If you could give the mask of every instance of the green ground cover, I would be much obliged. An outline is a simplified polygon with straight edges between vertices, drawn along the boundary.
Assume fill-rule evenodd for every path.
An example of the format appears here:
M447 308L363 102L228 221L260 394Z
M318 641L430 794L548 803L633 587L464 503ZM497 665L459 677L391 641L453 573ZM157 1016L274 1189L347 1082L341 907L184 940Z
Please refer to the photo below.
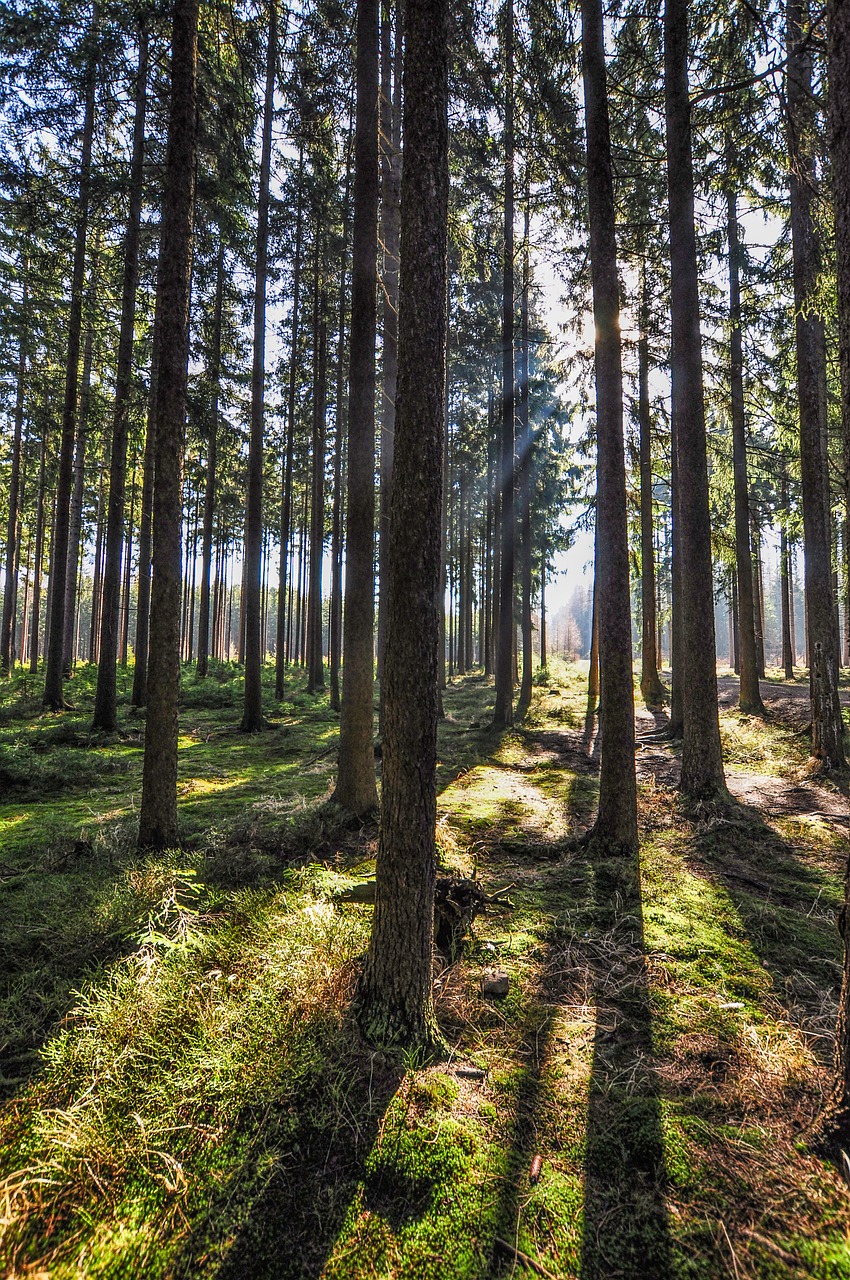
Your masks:
M294 677L267 733L239 734L240 671L224 665L200 686L185 672L179 752L183 849L158 858L138 858L132 840L140 786L142 721L128 715L114 738L89 733L93 674L84 668L71 683L75 711L42 716L37 679L19 676L2 690L0 744L0 1268L7 1277L334 1277L562 1277L603 1278L850 1277L850 1206L845 1182L806 1142L827 1094L841 954L835 923L847 854L847 827L819 807L741 805L731 813L683 813L668 783L675 756L660 746L639 757L642 846L638 863L602 862L569 843L593 821L597 771L585 725L584 670L556 666L523 723L500 737L487 729L492 687L473 675L450 685L440 740L438 845L446 869L479 878L488 892L507 888L507 903L480 919L462 961L437 973L438 1012L452 1055L436 1066L373 1054L357 1042L346 1011L372 915L346 892L374 873L375 828L348 822L330 803L338 719ZM722 716L727 763L741 783L808 786L805 743L781 720L749 721L728 710ZM504 1000L482 998L481 974L493 966L510 974Z

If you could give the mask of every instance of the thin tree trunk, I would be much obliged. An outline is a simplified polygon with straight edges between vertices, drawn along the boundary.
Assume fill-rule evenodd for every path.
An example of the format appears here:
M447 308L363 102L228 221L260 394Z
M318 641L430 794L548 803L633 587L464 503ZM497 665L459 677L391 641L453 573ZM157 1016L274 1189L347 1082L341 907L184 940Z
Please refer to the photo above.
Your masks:
M687 0L665 0L665 92L671 264L672 404L679 475L678 517L681 533L682 662L684 719L681 791L691 799L727 799L718 718L715 632L698 281L694 217L694 192L688 78Z
M156 412L153 511L153 570L151 599L149 675L139 839L140 848L167 848L178 843L177 780L181 557L181 480L184 448L196 137L197 85L198 0L174 0L170 108L157 299L160 349Z
M70 505L77 416L77 401L83 307L83 297L89 218L92 148L94 129L96 73L96 55L94 50L89 56L86 73L85 110L80 161L80 185L76 204L77 216L68 325L68 339L56 499L57 515L54 540L51 545L50 602L44 697L44 708L57 711L64 707L63 678L64 613L68 560ZM97 14L95 10L90 34L93 51L96 47Z
M268 266L269 198L271 163L271 142L277 57L277 30L278 14L276 0L270 4L256 239L256 263L254 297L253 358L251 388L251 420L247 484L245 534L242 583L245 654L245 694L241 730L250 733L258 732L264 725L261 682L260 605L263 517L262 495L266 322L266 290Z
M39 627L41 603L42 566L44 550L45 513L44 508L46 460L46 440L44 432L41 439L37 502L32 607L30 630L30 670L34 675L37 671L39 652ZM21 655L23 661L23 636ZM26 612L26 601L23 610Z
M377 259L378 149L378 0L357 0L356 107L349 404L348 471L343 691L341 707L338 773L334 799L343 808L359 816L373 811L377 805L373 734L374 522L375 364Z
M132 567L132 559L136 486L136 471L134 466L132 475L130 499L127 514L127 535L123 571L123 583L121 601L121 633L119 647L119 665L126 667L128 658Z
M641 268L640 328L638 343L638 407L640 486L641 586L642 635L640 691L648 706L659 706L666 700L666 691L660 679L656 663L656 609L655 562L653 532L653 492L649 379L650 375L649 346L649 302L645 259Z
M495 703L493 723L497 728L513 724L513 657L514 623L513 616L515 533L514 492L514 417L515 405L514 360L514 61L513 53L514 27L513 0L507 0L505 22L504 214L502 317L502 351L500 487L501 543L499 597L499 625L495 671Z
M217 258L209 375L211 390L208 445L202 528L202 562L199 609L197 662L196 679L204 680L208 672L210 624L210 587L218 457L218 445L224 276L225 246L220 239Z
M751 560L756 668L760 679L765 679L765 652L763 619L764 615L763 604L761 565L761 535L757 524L753 521L752 533L753 554ZM739 580L739 609L743 612L740 595L740 577Z
M441 486L444 420L445 294L448 181L448 0L406 0L404 123L406 158L403 180L402 269L400 300L398 405L396 420L397 453L406 460L393 485L389 562L390 581L385 680L382 808L375 913L369 950L356 998L359 1025L369 1042L435 1053L443 1047L435 1023L431 990L435 875L436 745L438 706L439 587L441 568Z
M17 601L17 572L20 544L22 435L23 426L27 369L27 335L29 288L29 263L25 257L22 263L22 293L18 350L18 365L14 417L14 430L9 492L2 627L0 634L0 675L9 676L12 667L14 626Z
M326 421L327 335L324 287L320 272L321 240L319 236L316 251L316 285L314 298L315 318L313 413L311 450L312 456L310 527L310 563L308 623L308 692L313 693L325 688L322 642L322 565L324 545L324 488Z
M139 535L139 553L134 677L131 701L133 707L143 707L147 698L147 685L151 594L153 497L154 493L157 398L160 340L159 334L160 324L157 298L155 309L144 458Z
M75 657L74 639L77 608L77 582L81 548L85 469L91 396L91 378L94 349L94 311L97 282L97 260L99 245L99 236L95 245L91 267L87 309L88 313L76 431L73 471L73 485L69 507L68 543L64 613L63 676L70 677Z
M520 440L519 477L521 563L520 568L520 604L522 659L520 691L517 710L523 715L531 703L533 666L532 641L532 552L531 499L533 464L532 450L533 436L529 419L529 300L530 278L529 244L530 192L526 178L523 241L523 280L522 278L518 416Z
M338 304L338 332L335 411L334 466L331 548L331 580L329 654L330 674L330 708L339 713L341 702L339 680L342 640L343 468L343 450L346 422L345 350L346 338L347 272L350 176L350 145L347 150L346 182L343 206L343 227Z

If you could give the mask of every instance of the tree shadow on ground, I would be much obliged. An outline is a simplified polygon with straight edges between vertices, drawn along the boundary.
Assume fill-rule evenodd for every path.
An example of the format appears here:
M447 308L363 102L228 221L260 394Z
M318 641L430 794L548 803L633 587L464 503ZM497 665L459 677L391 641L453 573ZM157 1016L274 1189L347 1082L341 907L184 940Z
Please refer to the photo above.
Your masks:
M588 932L596 1015L587 1122L583 1224L580 1280L664 1280L673 1273L668 1215L665 1204L666 1175L659 1086L652 1060L650 996L645 954L639 863L637 859L594 860L594 928Z
M189 1280L200 1273L221 1280L313 1280L321 1275L333 1250L385 1116L404 1074L396 1061L368 1053L356 1045L356 1034L350 1026L338 1046L329 1045L323 1080L312 1098L302 1100L293 1129L282 1117L252 1117L245 1161L231 1174L215 1202L201 1207L196 1227L168 1271L175 1280ZM419 1183L387 1186L379 1174L365 1180L364 1199L376 1213L392 1212L399 1223L426 1210L430 1187ZM275 1127L282 1119L279 1144L274 1143Z

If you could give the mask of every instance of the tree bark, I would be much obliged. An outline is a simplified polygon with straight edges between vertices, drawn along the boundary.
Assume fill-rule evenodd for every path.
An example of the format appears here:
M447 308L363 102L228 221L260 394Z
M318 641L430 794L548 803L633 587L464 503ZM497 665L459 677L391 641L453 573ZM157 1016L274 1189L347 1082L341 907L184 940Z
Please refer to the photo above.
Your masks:
M198 0L175 0L173 14L170 106L160 261L157 288L157 307L159 314L159 370L156 403L153 511L153 567L150 620L150 646L146 728L139 835L139 848L166 848L177 844L177 763L180 654L181 520L182 467L184 451L196 135Z
M276 0L270 4L256 239L256 259L254 299L253 357L251 387L251 419L246 502L245 537L242 581L245 654L245 691L241 731L251 733L260 731L264 726L261 679L262 660L260 630L263 515L263 450L266 322L266 292L268 265L269 201L271 162L271 138L277 58L277 32L278 14Z
M661 706L666 699L666 691L660 679L656 663L657 641L655 559L653 532L653 488L649 378L650 372L649 349L649 303L645 260L641 269L640 328L638 342L638 408L640 487L641 587L642 636L640 689L647 706Z
M531 704L533 667L532 640L532 540L531 499L533 468L533 434L529 418L529 300L530 278L529 243L530 193L526 181L523 240L523 271L521 301L518 417L520 438L519 465L520 533L521 560L520 569L520 607L522 660L518 712L523 715Z
M341 706L338 775L334 796L336 803L359 817L377 808L373 736L374 700L374 535L375 363L377 258L378 147L378 0L357 0L356 108L349 399L346 562L343 685Z
M432 1052L440 1048L431 995L435 874L436 744L438 701L439 588L441 564L441 498L446 311L445 304L448 182L448 0L405 0L404 165L402 184L401 274L399 328L399 372L396 423L397 457L405 459L394 478L389 553L390 582L385 677L382 810L374 923L369 951L355 1000L360 1028L371 1043Z
M514 27L513 0L507 0L505 24L504 208L502 323L501 446L499 479L501 524L500 537L499 624L495 668L495 704L493 722L495 727L509 727L513 722L514 562L515 552L514 467L514 422L515 402L514 359L514 59L513 51Z
M681 620L684 729L681 782L681 793L695 800L726 799L718 716L714 612L698 279L694 217L694 191L688 77L687 0L667 0L665 8L665 95L671 266L672 404L679 478L679 501L673 517L679 521L681 536Z
M134 708L144 706L147 696L147 685L151 593L152 527L155 457L155 433L159 356L159 316L156 308L158 302L155 306L153 337L144 456L139 535L139 555L137 593L137 613L135 639L135 664L131 703Z
M747 467L740 287L740 254L736 193L730 189L727 193L727 220L730 310L730 380L733 450L735 533L735 554L738 589L738 620L739 630L738 649L740 662L739 707L744 713L764 715L764 706L760 695L755 629L754 590L750 533L750 511Z
M311 480L308 634L308 693L314 693L325 688L322 636L322 567L324 544L324 495L326 420L327 330L324 284L321 278L320 259L322 253L321 236L317 241L314 305L315 319L313 409L311 452L312 457Z
M838 659L834 622L830 533L828 517L828 461L824 447L821 366L822 323L815 309L819 252L813 205L815 197L815 111L812 93L812 55L808 35L808 15L801 0L790 0L787 7L787 90L790 173L790 202L797 359L797 383L800 419L800 455L805 555L805 587L809 658L813 756L834 768L844 768L843 726L838 691Z
M80 178L68 324L68 339L56 499L56 525L51 550L50 579L50 612L43 702L46 709L59 710L64 706L63 678L64 616L68 560L70 505L77 418L77 399L83 308L83 293L88 236L92 150L94 126L96 74L96 31L97 17L95 13L90 34L92 48L86 66L85 110L80 162Z
M200 590L196 678L201 681L207 677L210 646L210 593L218 456L219 413L221 378L221 358L225 249L224 242L220 239L217 257L209 374L211 392L209 431L202 525L202 565Z
M0 640L0 675L7 676L11 673L13 657L13 640L17 598L17 568L19 559L21 496L22 431L23 427L27 365L27 337L29 274L29 262L24 258L22 265L23 278L18 351L18 365L14 417L14 431L10 480L5 566L5 582Z
M623 396L614 200L605 62L602 0L582 0L582 53L585 107L590 248L594 316L597 425L597 512L595 581L598 594L599 654L601 701L600 725L602 746L598 814L590 836L593 847L618 854L634 854L638 848L630 597L623 419Z

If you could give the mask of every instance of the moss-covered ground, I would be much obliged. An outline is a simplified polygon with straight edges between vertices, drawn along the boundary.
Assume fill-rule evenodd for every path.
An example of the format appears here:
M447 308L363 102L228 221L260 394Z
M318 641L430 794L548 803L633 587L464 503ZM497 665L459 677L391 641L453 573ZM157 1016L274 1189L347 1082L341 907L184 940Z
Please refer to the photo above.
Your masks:
M849 842L840 791L807 775L806 742L778 712L765 723L722 709L726 761L743 803L726 812L687 814L675 800L675 752L656 743L639 752L642 849L634 864L591 858L574 839L593 821L598 769L585 723L585 671L555 665L522 724L500 736L487 729L493 688L479 675L451 683L440 737L438 850L445 867L507 893L478 923L462 960L436 973L437 1011L452 1054L437 1066L374 1054L358 1042L346 1011L369 931L371 908L347 899L346 890L374 874L375 828L350 822L330 804L338 721L295 675L264 734L239 734L240 671L224 665L202 684L185 671L179 755L183 848L153 859L133 852L144 721L128 714L116 736L91 735L92 671L83 668L68 687L74 711L42 715L38 678L17 676L0 691L0 1275L22 1277L206 1278L478 1280L498 1276L644 1280L850 1277L850 1189L810 1140L829 1093L841 953L836 923ZM507 997L484 999L480 979L492 967L510 975Z

